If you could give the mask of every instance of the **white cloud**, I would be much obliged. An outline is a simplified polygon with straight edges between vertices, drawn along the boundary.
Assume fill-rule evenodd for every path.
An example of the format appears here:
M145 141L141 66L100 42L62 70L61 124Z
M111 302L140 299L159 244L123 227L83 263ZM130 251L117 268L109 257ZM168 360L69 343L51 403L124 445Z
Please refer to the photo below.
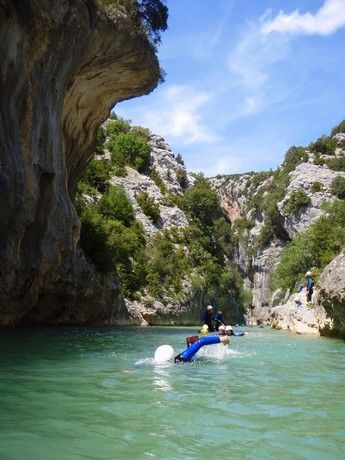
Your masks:
M326 0L322 7L314 14L308 12L304 14L300 14L297 10L289 14L285 14L282 10L272 21L266 21L267 15L262 18L263 22L262 29L261 29L264 34L268 34L274 32L295 34L316 35L329 35L336 32L339 29L345 26L345 0Z
M215 134L208 128L202 119L202 115L201 110L211 98L211 94L204 92L194 90L192 87L180 85L172 85L166 87L156 94L154 99L148 108L139 109L135 115L135 122L149 128L152 132L160 134L172 140L179 140L179 142L184 144L205 143L213 142L216 138ZM117 111L121 115L121 105Z
M232 91L241 98L241 104L232 110L240 117L245 117L259 112L264 107L280 98L284 91L281 87L277 95L277 89L272 87L272 79L271 74L275 64L284 59L289 54L289 40L283 36L277 37L274 41L268 36L263 34L256 24L251 24L245 31L234 49L229 55L227 61L228 68L231 72Z

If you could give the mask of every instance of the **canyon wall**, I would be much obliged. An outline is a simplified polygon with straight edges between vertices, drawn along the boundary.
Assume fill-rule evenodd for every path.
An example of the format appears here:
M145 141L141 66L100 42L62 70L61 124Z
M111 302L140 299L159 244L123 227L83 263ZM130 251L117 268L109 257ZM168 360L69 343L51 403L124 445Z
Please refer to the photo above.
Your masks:
M73 203L74 189L94 151L96 130L116 102L149 93L156 87L160 77L160 70L155 51L146 37L126 15L106 12L96 7L92 0L20 0L0 0L0 47L1 51L0 76L0 143L0 326L9 326L34 322L65 323L99 323L110 318L117 308L121 309L117 280L105 280L93 276L94 290L87 293L85 287L93 269L77 250L80 227Z

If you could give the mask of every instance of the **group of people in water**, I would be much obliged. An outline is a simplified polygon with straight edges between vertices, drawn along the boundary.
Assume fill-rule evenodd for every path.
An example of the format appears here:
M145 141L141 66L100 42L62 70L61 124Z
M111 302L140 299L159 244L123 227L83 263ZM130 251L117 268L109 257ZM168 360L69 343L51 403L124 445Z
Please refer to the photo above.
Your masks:
M193 357L202 346L220 343L224 345L229 344L229 336L233 335L238 336L246 334L243 331L234 333L232 326L224 324L225 322L222 311L218 311L215 313L212 305L208 305L203 316L203 326L198 332L203 335L202 337L196 336L186 337L187 348L176 356L174 356L174 350L169 346L165 345L156 349L155 360L182 362L186 362L191 361ZM310 303L312 299L314 285L313 274L310 270L305 274L306 280L306 297L307 303ZM296 306L299 307L303 305L298 294L297 300L295 297ZM299 293L303 291L304 286L302 285L299 291ZM208 334L216 332L218 334Z
M210 304L206 309L203 319L204 323L202 327L198 332L201 336L198 335L187 337L186 342L187 348L176 356L172 347L168 345L163 345L157 348L154 359L156 363L161 363L170 361L177 362L187 362L191 361L195 354L199 351L201 347L209 345L220 344L226 345L229 344L229 336L236 335L244 335L244 332L236 332L235 334L231 325L225 325L224 319L221 310L214 314L213 308Z
M200 331L201 333L218 331L218 333L220 328L222 333L224 327L225 328L229 328L226 330L230 331L232 330L232 326L227 326L225 325L225 321L223 317L222 311L218 311L215 315L212 305L208 305L204 314L203 319L204 324L203 325ZM232 334L228 334L226 335L230 335Z

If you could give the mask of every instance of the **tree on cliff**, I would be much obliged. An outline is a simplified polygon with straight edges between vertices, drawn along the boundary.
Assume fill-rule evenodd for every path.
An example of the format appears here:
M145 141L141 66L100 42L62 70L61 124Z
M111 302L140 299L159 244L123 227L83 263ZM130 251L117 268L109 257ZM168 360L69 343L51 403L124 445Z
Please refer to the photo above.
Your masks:
M116 9L123 10L137 22L139 26L143 27L149 38L157 45L160 41L160 32L167 30L168 8L165 4L164 0L98 0L99 3Z

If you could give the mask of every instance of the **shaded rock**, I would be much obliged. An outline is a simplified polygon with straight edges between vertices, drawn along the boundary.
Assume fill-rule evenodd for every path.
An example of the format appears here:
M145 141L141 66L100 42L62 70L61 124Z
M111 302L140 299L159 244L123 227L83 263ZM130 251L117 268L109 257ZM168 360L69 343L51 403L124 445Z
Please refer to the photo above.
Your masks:
M0 324L10 311L12 325L26 317L35 305L40 318L40 308L58 309L60 302L59 293L54 297L55 274L60 264L77 262L75 256L79 233L79 223L73 204L74 188L93 155L97 127L107 118L110 108L118 101L148 93L154 89L159 79L159 64L153 48L143 33L139 31L127 16L114 14L110 17L90 1L69 2L64 0L23 0L19 2L4 0L0 9L1 77L0 89L1 107L0 137L1 141L0 165ZM50 294L49 307L43 305L39 298L48 290ZM86 296L83 308L88 308ZM115 289L109 300L114 298Z
M345 338L345 254L340 254L329 264L325 268L319 279L319 285L320 289L318 301L324 308L333 321L333 325L329 330L325 329L323 333L338 336Z

